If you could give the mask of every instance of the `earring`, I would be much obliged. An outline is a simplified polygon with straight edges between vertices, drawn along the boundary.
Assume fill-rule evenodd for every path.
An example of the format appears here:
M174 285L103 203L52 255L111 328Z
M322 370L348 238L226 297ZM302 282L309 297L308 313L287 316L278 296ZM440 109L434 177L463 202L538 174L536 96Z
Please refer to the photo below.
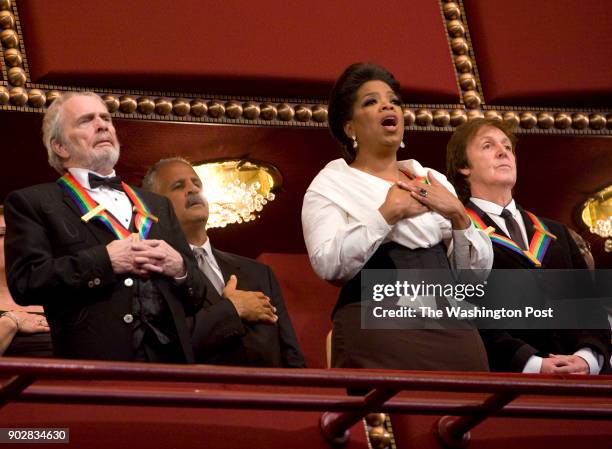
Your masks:
M358 143L356 137L357 136L352 136L351 139L353 140L352 147L355 149L359 148L358 147Z
M405 144L402 140L400 143L400 148L405 148Z

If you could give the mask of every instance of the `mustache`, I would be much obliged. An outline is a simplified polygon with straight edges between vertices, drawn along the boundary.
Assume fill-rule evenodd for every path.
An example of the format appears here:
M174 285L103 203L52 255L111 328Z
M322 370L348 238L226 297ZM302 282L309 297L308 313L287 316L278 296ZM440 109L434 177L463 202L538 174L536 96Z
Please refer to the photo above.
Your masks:
M114 144L116 144L116 142L111 133L101 133L99 134L98 134L94 142L94 145L97 144L102 141L109 141L113 143Z
M185 206L187 208L189 208L193 206L198 204L202 205L206 205L206 202L202 195L198 193L189 193L187 196Z

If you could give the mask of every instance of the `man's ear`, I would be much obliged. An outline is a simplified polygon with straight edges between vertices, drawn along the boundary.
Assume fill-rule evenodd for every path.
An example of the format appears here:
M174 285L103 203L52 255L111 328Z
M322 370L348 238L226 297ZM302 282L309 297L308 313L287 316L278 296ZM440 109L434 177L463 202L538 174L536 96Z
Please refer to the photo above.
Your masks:
M52 149L54 153L58 155L60 158L65 159L69 158L70 154L64 145L63 145L56 140L54 140L51 144Z
M354 137L355 136L353 126L352 121L348 121L344 124L343 129L346 135L350 138Z

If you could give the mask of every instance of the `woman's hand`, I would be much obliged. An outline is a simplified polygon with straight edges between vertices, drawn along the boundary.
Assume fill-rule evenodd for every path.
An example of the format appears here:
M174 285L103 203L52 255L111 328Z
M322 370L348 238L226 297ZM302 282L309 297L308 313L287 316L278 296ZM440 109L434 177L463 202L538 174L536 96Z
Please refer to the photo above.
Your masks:
M42 332L49 332L50 329L45 316L43 315L14 310L10 312L16 320L18 333L25 334L32 334Z
M403 182L403 181L391 186L383 203L378 210L388 223L388 224L393 225L402 219L412 217L429 211L429 207L414 199L407 187L412 184L417 184L412 181Z
M438 181L430 171L428 174L429 185L421 183L408 183L400 182L399 185L402 189L409 191L412 198L433 211L438 213L444 217L451 221L453 229L467 229L470 225L470 221L460 200L449 191L442 183Z

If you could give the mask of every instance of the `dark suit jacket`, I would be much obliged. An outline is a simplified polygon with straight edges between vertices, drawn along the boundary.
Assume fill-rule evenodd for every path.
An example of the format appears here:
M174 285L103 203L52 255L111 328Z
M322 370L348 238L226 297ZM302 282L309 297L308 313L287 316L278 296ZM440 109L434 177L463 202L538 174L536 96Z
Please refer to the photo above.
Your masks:
M196 314L193 341L196 361L200 363L226 365L284 367L304 367L305 363L277 281L270 267L251 259L233 254L213 249L213 254L223 274L225 284L233 273L238 279L237 289L263 292L277 309L278 320L276 324L254 323L243 323L231 302L217 294L211 284L207 290L207 294L203 308Z
M481 334L487 350L491 369L497 371L521 372L531 355L547 356L551 353L570 354L583 347L589 347L604 356L604 367L609 359L610 330L604 330L505 330L481 329ZM560 223L539 217L557 238L551 242L543 260L541 268L556 269L587 269L586 264L566 227ZM494 255L493 269L521 269L530 270L534 268L533 264L524 257L501 245L493 243ZM477 212L487 226L495 227L498 234L504 234L489 216L472 203L465 205ZM525 224L529 241L534 233L533 224L522 208L518 207Z
M22 305L43 304L50 325L55 355L59 357L134 361L133 330L128 315L132 313L133 283L129 275L115 275L105 246L116 238L99 220L84 223L80 218L81 212L57 183L47 183L12 192L5 201L5 215L7 226L5 242L7 279L11 294L17 303ZM164 240L183 255L187 270L187 280L179 285L167 277L153 275L153 281L167 302L186 361L193 362L193 353L185 318L186 314L194 314L199 307L206 288L205 278L200 272L169 202L166 198L139 189L135 189L159 221L153 224L148 238Z

